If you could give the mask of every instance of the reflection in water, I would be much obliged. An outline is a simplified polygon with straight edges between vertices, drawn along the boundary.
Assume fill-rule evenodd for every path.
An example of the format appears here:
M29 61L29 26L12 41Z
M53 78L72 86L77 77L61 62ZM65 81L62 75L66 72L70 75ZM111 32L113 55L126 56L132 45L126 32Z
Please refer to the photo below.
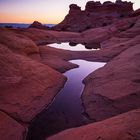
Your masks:
M55 43L53 44L49 44L48 46L55 48L67 50L76 51L85 51L98 50L96 49L89 49L85 48L85 46L81 44L75 44L75 47L74 45L72 46L69 45L69 43L63 43L59 44Z
M32 123L29 128L29 131L27 140L44 140L45 138L46 137L54 134L65 129L78 126L85 124L86 124L90 121L82 115L83 111L83 108L81 100L81 95L84 85L82 84L82 80L90 73L95 70L105 65L105 63L91 62L90 62L83 60L73 60L69 62L71 62L79 65L79 68L74 69L70 70L64 74L68 79L64 87L56 97L55 99L48 109L42 111Z

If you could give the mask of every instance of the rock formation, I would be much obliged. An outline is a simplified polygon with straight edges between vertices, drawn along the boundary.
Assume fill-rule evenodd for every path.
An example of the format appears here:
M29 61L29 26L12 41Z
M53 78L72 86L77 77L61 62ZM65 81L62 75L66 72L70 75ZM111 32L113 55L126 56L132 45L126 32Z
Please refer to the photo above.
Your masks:
M50 28L46 26L41 24L40 22L36 21L35 21L28 27L31 28L43 29L47 29L46 30Z
M130 17L135 17L140 15L140 8L130 14Z
M82 11L80 7L75 4L70 5L70 8L69 13L61 23L53 27L52 29L56 30L65 31L73 31L80 32L88 29L93 28L99 27L106 26L113 23L116 20L121 18L126 17L133 11L133 5L131 2L127 2L117 1L114 3L113 3L109 1L105 2L102 4L99 2L90 1L86 4L84 12Z
M105 66L97 70L90 74L85 78L83 82L85 86L82 96L83 104L88 117L92 120L97 122L87 125L63 131L47 139L50 140L61 140L66 139L71 140L75 139L84 140L94 140L98 139L111 140L129 140L127 139L135 140L139 140L140 136L139 132L140 130L140 123L139 119L140 111L140 69L139 71L140 63L139 61L140 57L140 16L135 17L137 16L121 20L107 27L101 28L91 29L80 34L86 38L86 40L96 42L100 41L102 44L101 50L94 52L92 56L85 59L92 61L104 61L108 62Z
M139 117L140 119L140 109L136 109L138 110L131 111L120 115L97 123L91 124L77 128L73 128L68 130L63 131L51 137L46 139L47 140L76 140L74 139L83 140L139 140L140 136L139 132L140 128Z
M39 58L39 50L35 43L27 37L23 35L14 32L7 29L0 29L0 139L5 140L21 140L25 138L27 132L25 127L23 127L23 124L29 123L33 118L51 102L54 97L63 86L66 80L66 79L63 75L44 64L41 63L39 59L37 61L29 57L36 54Z
M107 64L102 68L92 73L85 78L83 82L85 86L82 97L82 99L86 114L88 114L89 118L100 122L69 130L63 132L48 139L68 139L73 140L73 138L91 140L98 139L115 140L116 138L126 140L130 139L135 140L139 140L140 136L139 134L140 128L139 124L140 112L140 69L139 71L140 63L140 17L139 10L133 12L126 18L120 20L116 20L113 24L103 27L90 29L81 33L52 31L50 30L42 30L33 28L23 29L10 29L0 28L0 138L3 140L24 140L27 132L27 125L38 113L50 103L54 97L63 86L66 80L66 79L60 72L64 72L78 66L67 62L72 59L83 59L93 61L107 62ZM37 44L41 44L42 42L49 43L67 42L87 44L90 48L101 44L101 49L96 51L85 51L80 52L66 51L59 49L51 48L49 46L37 46ZM80 17L86 13L93 14L91 4L93 7L93 2L89 2L86 7L86 11L82 11L77 5L71 5L69 15L75 15L76 12L79 17L76 24L68 29L79 29L83 30L87 21ZM126 5L130 4L129 11L130 11L132 3L117 1L115 5L121 4ZM98 5L103 6L107 5L108 6L114 4L108 1L102 5L98 2L96 2L96 6ZM111 13L103 8L96 13ZM120 14L118 11L117 14L112 14L116 19L120 18ZM126 16L130 13L125 13L125 9L122 9ZM81 23L79 27L79 20L83 20Z

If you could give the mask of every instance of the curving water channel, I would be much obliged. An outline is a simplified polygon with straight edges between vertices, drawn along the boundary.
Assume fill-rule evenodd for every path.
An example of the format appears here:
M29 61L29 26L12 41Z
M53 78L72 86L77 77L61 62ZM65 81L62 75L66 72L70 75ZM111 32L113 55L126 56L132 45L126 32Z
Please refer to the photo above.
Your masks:
M64 87L60 92L55 98L53 102L50 106L50 107L41 112L32 122L29 128L29 132L27 138L27 140L43 140L47 137L65 129L73 127L81 126L81 125L89 123L89 121L83 114L83 108L81 98L82 91L84 87L82 81L88 74L97 69L104 66L105 64L106 63L92 62L91 62L83 60L73 60L69 62L71 62L79 65L79 67L68 71L64 74L68 79Z

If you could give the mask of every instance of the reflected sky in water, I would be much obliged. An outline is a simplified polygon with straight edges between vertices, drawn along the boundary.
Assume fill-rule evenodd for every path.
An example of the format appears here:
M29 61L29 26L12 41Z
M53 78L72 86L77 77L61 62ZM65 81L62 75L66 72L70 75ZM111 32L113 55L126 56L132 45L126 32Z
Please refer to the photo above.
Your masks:
M83 117L83 108L81 99L81 95L84 87L82 80L89 74L99 68L104 66L105 64L106 63L95 62L91 62L83 60L71 60L70 62L74 63L80 66L79 67L79 68L72 69L63 74L68 78L68 79L64 87L60 92L55 98L53 102L48 109L45 110L41 112L38 116L32 123L29 129L27 140L44 140L46 137L61 131L65 129L83 125L89 123L90 119L89 121L84 115Z
M47 45L54 48L55 48L67 50L74 51L85 51L98 50L96 49L86 49L85 46L81 44L77 44L76 46L70 46L69 43L62 43L60 44L55 43Z

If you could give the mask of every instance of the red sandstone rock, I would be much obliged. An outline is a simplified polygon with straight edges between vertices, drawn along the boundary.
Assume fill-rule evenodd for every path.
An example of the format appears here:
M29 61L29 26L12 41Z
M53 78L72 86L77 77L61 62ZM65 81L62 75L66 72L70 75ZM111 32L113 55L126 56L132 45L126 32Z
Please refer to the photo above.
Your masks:
M54 97L63 86L65 82L66 78L46 65L44 65L25 56L20 55L16 54L9 50L6 46L2 45L0 45L0 109L3 110L9 114L14 118L23 122L29 122L42 110L51 102Z
M29 55L37 53L39 53L39 50L35 43L27 37L23 35L16 33L13 32L7 29L2 29L1 27L0 32L0 43L7 46L8 48L14 52L19 53L17 54Z
M69 7L70 9L69 14L74 13L82 12L81 11L81 7L80 7L75 4L71 4Z
M113 46L109 48L102 49L102 52L101 50L99 55L98 51L95 56L98 54L98 58L102 55L103 58L106 57L111 60L111 61L107 63L104 67L94 72L87 77L84 81L85 85L86 85L82 96L83 102L85 106L85 110L88 114L90 118L97 120L102 120L127 111L133 109L140 107L140 93L139 95L140 88L139 84L140 74L139 68L140 64L138 60L140 59L139 42L140 44L139 36L135 37L135 38L128 41L124 41L123 43L118 43L118 47L116 42L114 42L114 46ZM111 57L115 57L112 60Z
M44 64L46 64L54 69L55 69L60 72L64 72L70 69L78 67L76 64L71 64L73 63L68 62L68 60L72 59L72 54L74 54L70 51L59 49L52 48L47 46L41 46L40 48L41 62ZM75 55L76 57L76 52L74 53Z
M140 128L140 119L139 121L140 115L140 109L136 109L138 110L131 111L127 113L122 114L118 116L99 122L91 124L76 128L74 128L67 130L61 132L53 136L46 139L47 140L76 140L74 139L83 140L130 140L128 139L135 140L139 140L140 136L139 132Z
M30 28L26 29L11 30L19 34L21 34L28 37L29 38L35 42L36 44L41 45L53 43L67 42L71 42L71 41L73 42L78 39L80 38L80 34L79 33L69 32L61 32L49 30L42 30L33 28Z
M131 13L130 16L131 17L140 16L140 9L137 9L137 10Z
M0 139L3 140L23 140L25 137L26 133L26 129L20 124L16 121L6 114L0 111Z
M88 1L86 5L85 11L81 11L81 8L78 6L74 4L71 5L69 13L61 23L52 28L52 29L56 30L67 31L72 31L79 32L92 28L100 27L109 25L113 23L114 21L119 19L120 18L128 16L133 10L133 4L130 2L126 2L118 1L115 3L110 2L106 2L102 4L100 2Z

